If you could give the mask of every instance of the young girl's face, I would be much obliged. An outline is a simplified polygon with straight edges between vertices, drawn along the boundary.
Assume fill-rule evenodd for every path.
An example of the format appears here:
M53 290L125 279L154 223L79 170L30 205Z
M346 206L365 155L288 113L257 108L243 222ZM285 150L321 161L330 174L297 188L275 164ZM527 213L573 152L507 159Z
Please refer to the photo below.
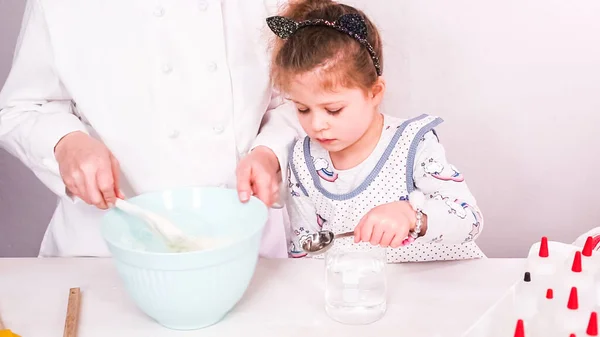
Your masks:
M329 90L323 90L320 78L312 73L298 74L288 88L288 98L296 104L299 122L307 134L312 140L317 142L329 152L339 152L358 142L372 126L378 113L378 106L381 100L382 93L374 95L372 91L366 92L360 88L348 88L339 86Z

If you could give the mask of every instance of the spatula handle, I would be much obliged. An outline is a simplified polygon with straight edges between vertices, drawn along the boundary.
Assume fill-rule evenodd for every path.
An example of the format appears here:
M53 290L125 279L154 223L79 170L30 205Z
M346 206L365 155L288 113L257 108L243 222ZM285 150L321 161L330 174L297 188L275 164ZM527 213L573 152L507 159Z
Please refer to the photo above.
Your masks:
M117 198L114 206L126 212L141 218L144 219L148 220L148 216L146 211L136 205L119 198Z

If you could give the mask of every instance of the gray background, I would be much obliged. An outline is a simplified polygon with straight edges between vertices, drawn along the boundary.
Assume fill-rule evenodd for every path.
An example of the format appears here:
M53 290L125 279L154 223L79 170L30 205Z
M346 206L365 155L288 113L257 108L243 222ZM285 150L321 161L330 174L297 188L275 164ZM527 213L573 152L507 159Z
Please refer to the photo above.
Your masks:
M53 194L17 159L0 149L0 256L37 256L39 244L56 204ZM10 70L14 48L19 31L25 4L25 0L0 0L0 84L3 84Z

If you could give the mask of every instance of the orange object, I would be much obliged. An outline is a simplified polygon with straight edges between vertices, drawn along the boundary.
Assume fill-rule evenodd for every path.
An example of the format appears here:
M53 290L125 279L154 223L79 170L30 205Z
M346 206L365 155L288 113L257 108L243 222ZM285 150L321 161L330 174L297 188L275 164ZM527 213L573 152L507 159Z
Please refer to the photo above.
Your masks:
M0 330L0 337L21 337L21 336L12 332L11 330L7 329L2 329L4 330Z
M6 328L2 322L1 317L0 319L0 337L20 337L20 335L13 333L11 330L7 329Z

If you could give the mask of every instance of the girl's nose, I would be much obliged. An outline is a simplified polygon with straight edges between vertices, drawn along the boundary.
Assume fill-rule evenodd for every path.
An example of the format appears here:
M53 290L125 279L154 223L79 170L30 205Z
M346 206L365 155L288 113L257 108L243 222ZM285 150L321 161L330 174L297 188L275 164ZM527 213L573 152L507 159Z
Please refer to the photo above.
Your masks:
M313 114L312 122L312 126L314 131L321 131L326 129L329 127L328 122L326 117L321 114L317 113L318 114Z

